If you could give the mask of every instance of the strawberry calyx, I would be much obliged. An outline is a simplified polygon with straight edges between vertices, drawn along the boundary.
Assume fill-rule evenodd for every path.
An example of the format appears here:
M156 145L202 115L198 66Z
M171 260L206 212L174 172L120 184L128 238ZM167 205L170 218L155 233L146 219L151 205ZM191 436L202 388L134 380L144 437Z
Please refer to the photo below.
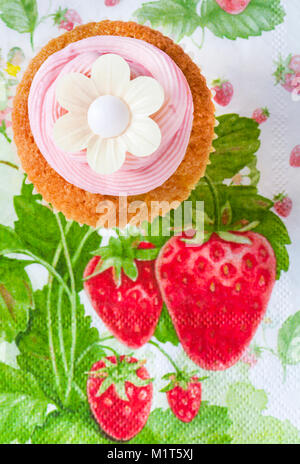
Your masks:
M94 371L90 371L87 375L91 378L103 379L103 380L96 396L100 397L111 385L114 385L117 396L124 401L129 401L126 391L125 382L128 382L138 387L142 387L148 385L153 382L153 378L143 379L137 375L137 371L146 363L146 360L141 360L133 362L131 356L122 356L120 357L112 357L104 359L105 365L104 367Z
M214 88L215 87L221 88L223 84L227 83L228 81L229 80L223 79L217 78L219 79L214 79L211 84Z
M281 202L286 198L287 198L288 195L284 192L278 194L273 197L273 201L274 203Z
M199 383L207 379L208 377L207 376L199 378L200 377L195 377L197 373L197 371L188 372L182 371L178 371L176 372L168 373L163 376L162 379L164 380L168 380L169 382L166 386L161 389L160 392L167 392L172 390L176 387L178 386L184 390L188 390L190 382L191 383Z
M280 55L278 62L274 62L277 64L277 68L273 75L275 78L275 85L279 84L280 83L285 84L285 79L287 74L295 74L295 71L289 67L292 58L292 54L289 54L287 58L284 60L282 56Z
M68 9L66 8L59 7L59 9L53 14L49 16L52 16L54 23L59 25L62 23L60 22L68 21L68 20L66 16Z
M267 107L264 107L260 110L262 111L262 115L266 117L267 118L271 117L270 116L270 113Z
M115 229L117 237L110 237L109 242L107 246L103 246L92 252L92 255L101 257L93 273L83 280L87 280L105 271L110 268L113 268L113 274L115 282L118 288L121 284L121 271L123 270L124 274L132 280L136 281L138 277L138 271L136 263L136 260L145 261L150 261L156 258L159 252L159 249L155 248L153 244L144 241L142 233L130 230L122 231Z

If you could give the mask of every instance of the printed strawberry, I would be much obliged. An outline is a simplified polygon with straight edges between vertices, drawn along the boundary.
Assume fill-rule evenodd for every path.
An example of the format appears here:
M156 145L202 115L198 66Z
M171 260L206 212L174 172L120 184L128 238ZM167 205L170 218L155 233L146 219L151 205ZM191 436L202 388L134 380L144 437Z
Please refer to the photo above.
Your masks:
M214 99L219 105L223 106L227 106L230 102L232 98L233 94L233 88L232 84L228 81L223 81L219 79L217 79L212 82L213 88L211 89L215 92Z
M182 345L189 357L202 368L213 370L223 370L236 363L250 342L266 311L267 306L276 277L276 261L273 249L265 237L252 231L231 233L221 232L212 234L207 242L197 246L188 246L184 237L172 237L161 250L156 266L156 273L162 294Z
M199 411L201 403L201 381L208 377L200 378L196 377L194 372L189 374L178 370L176 373L170 373L163 376L162 378L170 381L168 385L161 390L161 392L166 392L167 399L170 407L176 417L183 422L190 422L195 418Z
M290 155L290 165L293 167L300 167L300 145L296 145L298 146L295 146Z
M150 413L153 393L152 381L146 368L144 367L145 361L141 361L129 356L110 356L99 361L92 366L87 383L87 387L88 401L93 414L98 424L105 433L116 440L127 441L139 433L147 422Z
M111 332L123 343L132 348L138 348L145 344L152 336L154 332L161 313L163 303L155 277L154 260L158 252L151 244L142 242L142 236L134 236L118 232L118 238L111 237L108 246L100 248L94 252L94 256L88 264L84 273L85 282L84 287L95 310Z
M280 83L284 89L290 92L295 92L300 95L300 64L299 66L300 60L300 55L293 56L290 54L285 61L280 55L277 65L277 68L273 75L274 75L276 80L275 83L276 85Z
M274 202L274 208L278 215L279 215L283 217L288 217L290 214L292 209L293 203L291 199L288 196L283 193L276 195L273 200Z
M262 124L264 122L268 119L270 115L269 111L266 107L264 108L258 108L253 112L252 119L254 119L258 124Z
M234 15L242 13L246 8L250 2L252 0L216 0L216 1L223 10L230 14L234 14Z
M110 7L118 5L120 2L120 0L105 0L105 6Z
M59 25L59 29L64 29L68 31L72 30L76 24L77 25L82 24L82 20L78 13L73 9L67 9L69 8L62 9L60 6L56 13L52 15L55 24Z

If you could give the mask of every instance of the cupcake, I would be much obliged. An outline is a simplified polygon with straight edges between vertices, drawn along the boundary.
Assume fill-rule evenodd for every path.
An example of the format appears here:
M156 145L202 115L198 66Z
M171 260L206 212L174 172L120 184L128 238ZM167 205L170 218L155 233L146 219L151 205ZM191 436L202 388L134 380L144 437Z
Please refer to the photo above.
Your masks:
M136 218L152 220L156 214L163 215L186 199L205 171L211 149L214 132L214 110L209 89L199 69L181 48L159 32L132 22L103 21L80 26L50 41L31 62L23 77L14 100L13 119L14 138L22 165L30 180L43 198L70 219L93 226L124 226L128 221L137 225Z

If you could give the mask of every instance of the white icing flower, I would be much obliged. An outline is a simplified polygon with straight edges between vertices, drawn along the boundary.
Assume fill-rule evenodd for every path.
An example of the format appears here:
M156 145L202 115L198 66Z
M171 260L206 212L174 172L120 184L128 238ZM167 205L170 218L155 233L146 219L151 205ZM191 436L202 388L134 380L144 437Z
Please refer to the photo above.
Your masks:
M126 61L120 56L113 54L105 54L98 58L92 66L91 79L80 73L73 73L62 76L59 80L56 89L56 97L59 104L69 112L59 118L54 125L54 140L57 146L64 151L73 153L87 149L87 161L92 169L100 174L110 174L120 169L125 160L126 151L137 157L148 156L157 150L161 142L161 133L159 127L149 116L158 111L162 106L164 99L164 92L162 86L153 78L143 75L130 81L130 68Z

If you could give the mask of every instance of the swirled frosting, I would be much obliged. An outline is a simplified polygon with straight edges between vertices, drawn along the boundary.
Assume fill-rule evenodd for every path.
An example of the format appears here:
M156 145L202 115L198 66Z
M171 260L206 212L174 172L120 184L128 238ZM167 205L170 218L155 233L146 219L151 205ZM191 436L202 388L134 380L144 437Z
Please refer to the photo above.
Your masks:
M189 86L181 70L168 55L153 45L138 39L115 36L95 36L78 41L51 55L43 64L34 77L29 94L28 106L31 129L38 148L51 167L68 182L89 192L115 196L136 195L148 192L164 183L175 171L184 157L189 141L193 120L193 100ZM55 144L53 138L53 127L55 122L64 112L56 100L55 93L57 79L68 73L77 72L90 76L92 64L101 55L106 53L115 53L123 57L130 66L131 79L141 75L154 77L163 86L165 95L164 105L152 118L160 127L162 138L159 148L150 156L138 158L127 153L125 162L121 169L111 175L98 175L87 164L85 151L70 154L59 149Z

